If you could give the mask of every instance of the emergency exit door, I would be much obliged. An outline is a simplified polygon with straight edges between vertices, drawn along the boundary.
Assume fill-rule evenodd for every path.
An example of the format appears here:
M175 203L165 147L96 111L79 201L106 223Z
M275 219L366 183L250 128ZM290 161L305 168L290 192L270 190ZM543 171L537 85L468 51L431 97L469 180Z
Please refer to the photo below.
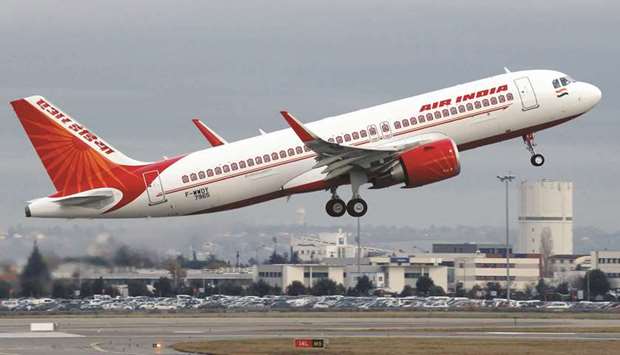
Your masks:
M539 102L538 104L537 98L530 80L528 77L523 77L514 80L516 86L522 103L522 110L525 111L537 108L539 107Z

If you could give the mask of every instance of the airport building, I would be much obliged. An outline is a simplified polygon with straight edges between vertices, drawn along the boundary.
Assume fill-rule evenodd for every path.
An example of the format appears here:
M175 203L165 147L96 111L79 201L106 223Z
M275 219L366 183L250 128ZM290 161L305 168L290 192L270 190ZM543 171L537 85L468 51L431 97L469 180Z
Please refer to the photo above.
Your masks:
M439 254L446 253L471 253L494 254L505 255L506 248L506 244L500 243L434 243L432 246L432 251ZM512 244L508 246L509 253L513 253Z
M505 288L507 284L507 276L506 259L504 255L479 254L472 255L461 255L454 257L454 273L455 283L468 290L475 286L485 287L490 282L495 282L500 283ZM509 271L512 289L525 289L526 286L536 284L541 277L540 262L540 256L537 254L512 254L509 260Z
M344 284L344 267L340 266L317 264L273 264L269 265L258 265L256 271L256 280L262 280L274 287L279 287L284 290L295 281L303 283L305 287L311 287L319 280L325 278L329 278L337 283Z
M420 259L416 260L409 257L388 257L378 256L363 259L359 266L355 263L355 259L340 260L336 258L328 260L321 264L300 264L258 265L257 270L257 278L266 282L272 286L276 286L284 289L294 281L302 282L307 287L312 287L320 278L328 278L342 285L346 288L356 287L358 277L367 276L376 288L395 293L400 293L407 284L415 289L417 279L422 276L428 276L433 279L435 285L440 286L447 291L448 285L448 267Z
M573 254L573 182L546 180L521 182L520 189L519 235L517 239L516 252L523 253L538 253L546 255L554 255L558 254L567 255Z
M340 231L333 233L320 233L315 236L295 236L291 237L290 242L291 254L296 253L301 262L312 263L318 263L327 258L336 258L340 259L355 258L357 254L357 245L349 243L349 234ZM365 257L372 255L391 253L390 251L366 246L361 246L361 257Z
M592 269L598 269L605 273L608 279L610 284L610 288L614 290L620 290L620 251L592 251L590 255L592 265Z

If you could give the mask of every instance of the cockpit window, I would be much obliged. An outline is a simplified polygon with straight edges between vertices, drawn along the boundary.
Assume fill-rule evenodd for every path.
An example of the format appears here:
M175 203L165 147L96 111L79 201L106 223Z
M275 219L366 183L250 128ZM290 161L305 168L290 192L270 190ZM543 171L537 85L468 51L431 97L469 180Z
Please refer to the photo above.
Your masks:
M573 82L575 82L575 80L568 76L564 76L566 77L563 77L556 79L553 80L552 83L555 89L557 89L563 86L566 86Z

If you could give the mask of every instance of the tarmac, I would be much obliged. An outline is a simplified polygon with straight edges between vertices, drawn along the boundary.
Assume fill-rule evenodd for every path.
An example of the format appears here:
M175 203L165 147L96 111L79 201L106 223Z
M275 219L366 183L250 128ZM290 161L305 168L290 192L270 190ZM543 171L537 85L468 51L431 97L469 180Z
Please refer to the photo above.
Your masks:
M72 317L52 316L40 318L0 318L0 355L61 354L180 354L168 346L180 341L227 339L317 337L333 337L348 336L359 337L386 336L436 338L475 338L512 339L516 337L534 339L607 340L620 340L620 333L601 332L597 333L579 333L574 330L589 327L620 327L620 319L568 319L564 318L536 319L488 318L388 318L375 315L371 318L329 317L263 317L242 316L177 317L173 316L159 317ZM58 326L55 332L30 332L30 322L55 322ZM524 332L526 328L548 328L550 331ZM490 328L484 331L469 331L481 327ZM441 332L429 330L431 328L442 328ZM565 333L560 328L567 328Z

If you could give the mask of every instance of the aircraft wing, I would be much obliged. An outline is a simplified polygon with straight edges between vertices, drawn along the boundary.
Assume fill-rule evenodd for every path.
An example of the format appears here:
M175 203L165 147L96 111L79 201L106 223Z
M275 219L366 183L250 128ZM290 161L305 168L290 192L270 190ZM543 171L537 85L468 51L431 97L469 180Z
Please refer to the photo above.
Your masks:
M447 137L443 134L437 133L424 134L391 142L387 144L370 147L359 147L348 145L343 145L326 141L311 131L288 112L282 111L282 115L289 125L302 141L306 145L317 154L317 163L313 168L326 167L322 172L327 174L326 180L345 174L356 168L362 169L370 177L382 174L388 171L399 163L399 156L403 152L417 146Z

